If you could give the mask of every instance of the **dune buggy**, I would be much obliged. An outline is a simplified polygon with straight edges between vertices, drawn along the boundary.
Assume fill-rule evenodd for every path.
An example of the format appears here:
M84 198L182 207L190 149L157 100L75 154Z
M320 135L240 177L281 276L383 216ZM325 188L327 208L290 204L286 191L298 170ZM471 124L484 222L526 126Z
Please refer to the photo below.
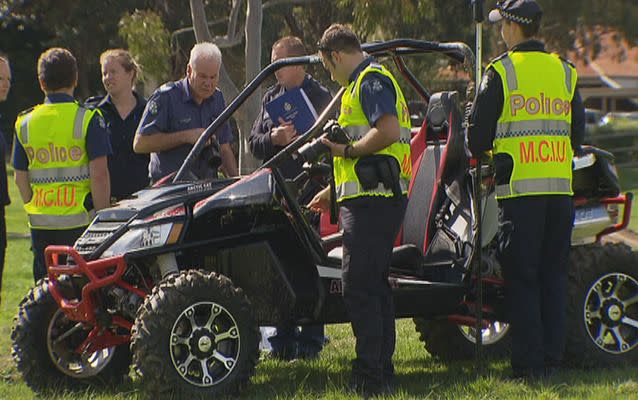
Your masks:
M307 181L329 179L330 169L323 159L308 159L304 174L287 181L276 167L289 157L304 157L305 150L320 134L329 116L334 114L340 91L311 129L252 174L238 179L197 181L188 168L210 136L275 71L283 66L319 64L317 55L279 60L264 69L206 130L172 181L138 192L134 196L100 212L73 248L53 246L45 250L49 276L37 284L22 301L12 334L14 357L26 383L37 391L61 384L70 387L106 382L128 374L131 359L146 388L155 392L194 397L237 393L249 382L258 361L259 326L289 321L297 325L348 322L341 295L341 261L340 234L319 234L308 221L309 211L295 199ZM494 255L497 230L496 205L489 178L484 179L481 222L475 218L472 172L463 144L462 111L466 99L457 92L429 93L407 66L404 57L429 53L441 54L472 73L474 54L465 44L400 39L363 45L365 51L381 59L391 60L403 78L402 85L410 85L428 106L423 125L415 128L412 143L413 172L405 221L393 252L390 281L394 293L397 318L412 317L428 352L445 360L472 357L477 319L477 249L482 248L483 319L481 334L485 353L501 354L507 349L508 329L503 309L503 283L500 266ZM607 154L590 148L576 160L575 197L577 212L570 272L568 359L574 363L621 363L638 359L638 257L625 245L600 245L601 236L625 228L630 216L631 194L618 195L615 170Z

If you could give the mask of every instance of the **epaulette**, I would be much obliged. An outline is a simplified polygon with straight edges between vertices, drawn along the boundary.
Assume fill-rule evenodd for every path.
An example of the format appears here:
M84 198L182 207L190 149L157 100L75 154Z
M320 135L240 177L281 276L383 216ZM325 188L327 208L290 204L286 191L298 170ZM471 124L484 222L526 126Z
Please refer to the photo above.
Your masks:
M105 96L92 96L88 98L81 104L81 105L88 108L92 108L97 107L99 103L103 100Z
M22 116L27 114L34 110L34 108L37 106L33 106L29 108L22 111L18 114L18 116Z
M169 91L175 87L175 82L167 82L158 88L157 91L159 93L164 93Z
M573 62L568 59L557 53L552 53L555 54L560 58L560 59L568 64L574 68L575 68L575 66Z
M509 54L509 52L504 52L490 61L490 64L492 64L508 56Z

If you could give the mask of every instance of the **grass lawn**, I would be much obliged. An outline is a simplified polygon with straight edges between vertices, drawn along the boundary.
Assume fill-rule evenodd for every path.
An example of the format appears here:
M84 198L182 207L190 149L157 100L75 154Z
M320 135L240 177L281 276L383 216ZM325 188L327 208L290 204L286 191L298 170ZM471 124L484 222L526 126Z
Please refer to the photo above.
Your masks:
M560 399L638 399L638 366L610 369L566 370L547 382L530 384L508 381L509 368L507 360L489 362L484 375L479 378L473 362L443 363L429 356L420 342L411 320L399 320L397 324L397 345L395 360L399 392L392 398L399 399ZM350 366L349 361L353 356L354 342L349 325L332 325L326 328L331 341L318 360L287 363L265 359L260 363L251 384L241 398L254 399L350 399L355 398L345 392ZM10 336L13 316L22 297L33 283L31 272L32 257L29 248L29 239L10 236L2 293L2 303L0 307L0 399L32 399L37 397L22 381L10 356ZM77 393L60 393L55 399L142 399L141 387L133 381L106 390ZM11 193L14 203L8 209L8 228L10 232L24 233L28 232L16 187L11 183ZM632 186L638 188L638 178Z
M619 170L619 174L621 185L623 191L628 191L633 193L635 197L634 198L632 206L632 219L630 220L629 229L633 230L634 232L638 232L638 168L631 168L627 169L623 169Z

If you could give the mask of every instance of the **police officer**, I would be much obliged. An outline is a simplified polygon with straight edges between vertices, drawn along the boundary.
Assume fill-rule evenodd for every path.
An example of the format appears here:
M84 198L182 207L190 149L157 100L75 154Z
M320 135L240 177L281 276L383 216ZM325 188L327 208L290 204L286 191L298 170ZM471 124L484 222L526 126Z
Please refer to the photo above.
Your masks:
M128 51L121 49L109 49L101 54L100 61L102 76L102 82L107 93L106 96L95 96L86 100L85 105L90 108L98 108L105 120L110 132L110 140L113 152L108 158L108 164L111 182L111 195L114 200L120 200L149 185L148 174L149 154L138 154L133 151L133 141L136 129L141 119L147 101L133 89L138 77L140 69L135 60Z
M488 66L472 110L467 144L475 158L492 149L496 174L496 191L505 237L500 258L504 271L509 320L511 325L512 347L511 363L514 378L537 378L553 372L561 361L565 343L566 286L568 257L574 214L572 199L572 153L582 142L584 134L584 108L576 87L577 77L575 68L566 60L545 50L544 44L534 38L539 29L543 9L533 0L508 0L500 3L488 14L491 22L501 21L501 33L509 51L493 60Z
M306 73L303 66L288 66L280 69L276 72L277 84L267 90L262 100L260 112L253 126L249 140L251 152L256 158L266 161L290 143L296 139L299 133L290 122L275 125L265 110L265 104L282 95L288 90L298 88L302 89L318 113L326 107L331 99L330 92L310 75ZM291 324L284 324L277 327L277 334L269 339L272 346L272 353L275 358L292 359L296 357L307 358L316 358L324 345L324 325L315 325L302 327L301 332L297 333L296 327ZM304 56L306 52L303 42L298 38L291 35L280 39L272 45L272 62L289 57ZM302 172L302 159L296 160L291 159L279 167L282 174L288 179L292 179ZM315 195L319 188L311 182L300 196L299 200L300 204L305 204Z
M151 153L149 172L152 181L156 181L178 170L184 160L202 133L225 108L224 98L217 86L222 60L222 56L218 47L211 43L203 42L195 45L191 51L185 78L179 81L167 83L154 92L148 101L134 140L134 150L138 153ZM221 152L221 168L227 176L237 176L237 164L230 145L233 137L227 121L215 134ZM213 178L217 176L217 165L207 165L204 158L204 163L196 166L196 173L199 178ZM207 151L214 152L210 145Z
M356 340L356 358L353 363L351 385L354 390L366 396L379 394L390 389L394 375L392 357L395 346L395 317L392 293L388 280L393 243L402 222L407 202L406 194L411 174L410 153L410 120L406 102L397 81L387 69L362 52L358 37L347 27L334 23L323 34L318 46L324 67L330 72L332 79L347 88L342 98L339 122L347 131L352 141L347 145L336 144L324 139L324 143L330 147L334 158L334 172L343 238L342 278L344 302L349 315ZM316 195L308 207L317 211L328 211L331 192L327 189Z
M2 287L2 277L7 243L6 236L5 207L10 204L8 189L5 157L8 151L8 146L5 140L4 134L0 128L0 295ZM0 102L4 102L8 95L11 84L11 73L9 61L7 57L0 53Z
M49 245L72 245L91 221L93 209L98 210L109 206L110 196L110 184L106 157L111 152L106 125L99 112L79 106L73 99L73 93L77 83L77 63L70 51L60 48L50 48L40 55L37 68L40 87L45 95L45 102L21 113L15 123L14 158L15 180L28 215L34 258L34 277L36 282L46 275L44 249Z

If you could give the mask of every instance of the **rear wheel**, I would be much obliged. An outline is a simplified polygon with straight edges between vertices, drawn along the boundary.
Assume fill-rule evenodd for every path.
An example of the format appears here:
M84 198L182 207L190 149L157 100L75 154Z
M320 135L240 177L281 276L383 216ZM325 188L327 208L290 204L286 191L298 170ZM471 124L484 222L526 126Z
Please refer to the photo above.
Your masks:
M12 355L26 384L36 391L41 392L51 389L84 389L89 385L101 385L112 384L122 380L128 374L131 358L127 345L108 348L89 354L82 354L75 351L87 337L90 329L77 322L69 320L55 302L48 289L48 279L40 281L25 297L21 302L12 333Z
M168 278L153 289L153 293L148 297L138 313L132 332L132 346L137 370L141 374L144 386L154 393L182 398L197 398L238 393L247 383L255 370L259 355L259 330L253 319L248 300L241 290L234 287L229 279L221 275L192 270Z
M420 334L420 339L424 344L427 351L433 356L445 361L466 360L473 358L475 354L475 328L459 325L443 320L427 320L414 318L416 329ZM483 354L490 358L501 358L509 354L510 343L508 324L496 321L490 324L488 328L482 330Z
M623 244L592 245L573 247L570 252L568 285L567 322L567 332L565 358L567 364L586 367L634 364L638 362L638 254ZM444 321L427 321L415 319L417 330L429 353L444 360L470 359L474 353L474 330ZM491 326L483 335L485 353L489 356L501 357L508 354L511 340L506 324Z
M611 244L605 245L596 244L573 248L569 273L568 293L567 328L568 336L566 352L566 358L569 363L581 366L606 365L617 365L627 363L634 363L638 361L638 253L633 252L629 247L623 244Z

